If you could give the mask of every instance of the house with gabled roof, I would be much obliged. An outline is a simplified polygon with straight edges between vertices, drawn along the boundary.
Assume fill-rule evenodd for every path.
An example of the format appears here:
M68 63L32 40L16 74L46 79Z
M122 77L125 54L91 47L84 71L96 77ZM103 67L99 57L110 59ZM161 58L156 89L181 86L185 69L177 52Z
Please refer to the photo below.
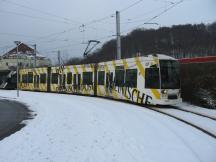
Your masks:
M7 52L0 56L0 71L3 70L15 70L17 66L17 55L18 57L19 67L22 68L30 68L34 67L35 54L35 50L31 47L24 43L20 43L18 46L13 48ZM36 53L36 67L49 66L51 65L51 63L50 59L44 56L40 55L38 51Z
M18 59L19 67L20 68L33 68L35 65L35 59L36 61L36 67L42 67L51 66L51 60L48 58L38 53L40 52L33 50L35 49L31 47L24 43L19 43L19 45L11 49L7 52L0 56L0 88L14 88L16 84L8 84L11 83L16 83L16 78L17 61Z

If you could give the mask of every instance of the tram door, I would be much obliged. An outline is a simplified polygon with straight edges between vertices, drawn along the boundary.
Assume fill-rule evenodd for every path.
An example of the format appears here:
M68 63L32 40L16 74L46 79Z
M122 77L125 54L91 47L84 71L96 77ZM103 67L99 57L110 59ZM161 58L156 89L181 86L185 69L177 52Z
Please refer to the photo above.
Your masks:
M66 87L66 84L65 86L66 82L66 75L64 73L63 78L63 86Z
M65 88L66 76L67 75L63 74L61 75L60 73L60 87Z
M76 90L77 81L76 74L74 74L73 77L73 88Z
M106 73L106 88L111 90L112 89L113 81L113 72L109 73Z
M81 74L78 74L78 90L80 90L81 80Z
M74 74L73 77L73 86L76 91L80 90L81 80L81 75L79 74Z
M34 75L34 88L39 88L39 75Z

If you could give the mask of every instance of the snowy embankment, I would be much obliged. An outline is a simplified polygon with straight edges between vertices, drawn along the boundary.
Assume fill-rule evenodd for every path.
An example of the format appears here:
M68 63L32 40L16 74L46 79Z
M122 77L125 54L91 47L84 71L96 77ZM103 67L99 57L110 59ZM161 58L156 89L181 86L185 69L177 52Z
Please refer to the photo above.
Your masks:
M98 98L69 95L29 92L21 92L19 99L16 99L16 91L6 91L0 90L0 98L3 97L13 98L26 104L38 115L32 120L27 121L27 126L20 131L0 141L0 162L9 162L13 161L20 162L39 161L66 162L81 162L85 161L100 162L104 161L131 162L137 161L144 162L190 162L216 162L216 140L198 130L176 120L161 114L133 105Z
M192 124L202 128L207 131L211 133L216 136L216 121L205 117L193 114L189 112L180 111L177 109L160 109L161 112L165 112L166 113L174 116L184 120ZM182 105L183 108L179 108L179 109L186 110L194 112L195 112L209 116L214 117L214 119L216 119L213 112L213 114L210 114L210 111L208 111L208 108L205 113L200 113L200 112L204 111L203 108L196 108L198 109L194 111L193 109L190 110L190 108L184 108L183 104ZM213 111L215 111L214 109Z
M215 109L211 109L203 108L198 106L192 105L188 103L182 103L177 105L180 109L192 111L197 113L201 113L202 114L216 119L216 111Z

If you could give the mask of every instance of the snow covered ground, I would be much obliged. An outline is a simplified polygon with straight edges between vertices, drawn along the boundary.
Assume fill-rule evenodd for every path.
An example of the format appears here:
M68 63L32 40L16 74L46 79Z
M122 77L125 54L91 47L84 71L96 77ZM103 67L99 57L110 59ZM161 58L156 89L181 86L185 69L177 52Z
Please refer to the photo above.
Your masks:
M216 118L216 109L208 109L193 105L191 105L188 103L180 103L182 104L178 104L177 106L182 109L185 110L187 110L203 114L209 116L213 118Z
M98 98L69 95L29 92L21 92L20 98L16 99L16 91L10 91L0 90L0 98L5 97L25 103L38 115L32 120L26 121L27 126L14 134L0 141L0 161L3 162L47 162L101 162L105 161L110 162L132 162L136 161L143 162L216 162L216 140L209 136L179 121L153 111L134 105L118 102Z
M194 115L194 114L182 111L180 111L176 109L160 109L160 111L173 115L189 122L195 125L205 129L206 130L210 132L216 136L216 121L213 120L208 118L202 117L198 115ZM208 114L209 116L213 116L214 115L210 115L209 111ZM205 114L205 115L208 113L202 113L200 114ZM196 111L190 110L194 112ZM184 109L186 110L187 110L189 109ZM212 110L215 111L216 111L216 110ZM181 108L183 109L185 108Z

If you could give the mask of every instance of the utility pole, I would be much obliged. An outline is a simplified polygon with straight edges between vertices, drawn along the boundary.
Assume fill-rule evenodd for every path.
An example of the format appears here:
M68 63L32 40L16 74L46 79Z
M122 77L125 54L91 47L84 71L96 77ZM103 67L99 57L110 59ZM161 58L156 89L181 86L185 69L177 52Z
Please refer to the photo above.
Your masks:
M19 63L18 58L19 60L18 55L18 47L19 45L17 43L17 97L19 97Z
M37 65L36 64L36 44L34 44L34 67L35 69Z
M121 42L120 27L120 12L118 11L116 11L116 29L117 43L117 59L121 59Z
M61 65L61 61L60 50L58 50L58 62L59 68Z
M22 43L18 41L14 41L14 42L17 46L16 52L17 54L16 58L17 64L17 70L16 68L17 72L17 97L19 97L19 63L18 50L19 45L22 44Z

